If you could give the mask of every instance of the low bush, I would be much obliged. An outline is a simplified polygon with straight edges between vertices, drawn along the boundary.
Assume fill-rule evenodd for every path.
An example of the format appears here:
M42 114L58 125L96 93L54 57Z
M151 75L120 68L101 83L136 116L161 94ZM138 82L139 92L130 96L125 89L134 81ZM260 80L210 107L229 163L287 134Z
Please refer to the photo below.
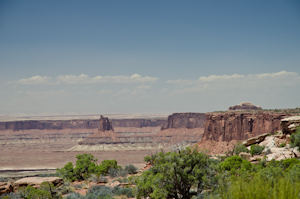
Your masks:
M9 178L0 177L0 182L8 182L9 180Z
M90 178L88 180L93 182L96 183L102 182L106 183L107 181L107 179L101 174L100 176L96 174L92 174Z
M116 160L105 160L99 165L96 164L97 161L92 154L82 154L76 156L77 160L76 163L76 167L73 167L73 164L70 162L60 169L59 168L57 169L56 176L62 177L64 179L72 182L76 180L86 180L90 178L92 174L96 174L97 176L106 175L107 175L110 169L116 169L118 168Z
M133 190L130 188L126 188L114 187L112 190L113 194L116 195L125 195L129 198L130 198L134 197Z
M112 198L113 194L112 189L110 187L104 186L94 186L90 189L89 189L86 195L86 199L92 199L99 198L108 199Z
M128 169L127 171L124 167L124 169L121 167L117 168L119 169L111 168L108 173L108 174L111 178L120 177L118 176L125 177L129 174Z
M291 142L290 148L291 147L297 147L298 150L300 150L300 127L298 127L295 133L294 133L290 136Z
M125 170L130 174L136 174L138 170L137 167L133 166L135 165L130 164L128 165L126 165L124 169Z
M250 152L250 153L252 156L256 155L260 155L264 149L266 147L257 145L251 145Z
M239 170L241 169L250 171L252 167L251 163L249 161L245 160L244 160L239 156L235 155L235 156L228 157L225 161L219 164L219 167L222 169L220 170L229 171L229 173L233 175L234 174Z
M285 147L286 145L286 143L283 143L278 146L280 147Z
M249 153L249 151L246 146L245 146L240 142L238 142L234 147L234 149L233 150L235 155L237 155L242 152L246 152Z
M86 198L78 193L71 193L69 194L68 195L63 198L65 199L82 199Z
M12 192L8 194L4 194L0 196L0 199L21 199L22 198L20 194L18 193Z

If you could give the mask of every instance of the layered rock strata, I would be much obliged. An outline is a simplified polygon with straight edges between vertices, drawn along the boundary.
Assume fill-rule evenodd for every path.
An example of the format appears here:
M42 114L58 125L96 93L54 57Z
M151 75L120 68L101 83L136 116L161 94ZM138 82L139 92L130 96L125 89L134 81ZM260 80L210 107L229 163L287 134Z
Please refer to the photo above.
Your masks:
M292 116L294 117L289 117L281 120L281 124L282 130L284 134L290 134L295 133L295 132L300 125L300 116Z
M50 130L73 129L97 129L99 126L99 119L74 119L72 120L34 120L12 121L6 121L0 122L0 131L9 130L17 131L22 130L30 130L34 129L45 130ZM137 127L135 128L149 127L166 126L167 122L167 119L136 119L115 119L111 120L111 125L115 127Z
M204 126L205 117L205 113L173 113L172 115L168 116L168 122L166 127L167 129L174 128L186 128L190 129L197 128L203 128Z
M230 112L216 113L206 113L205 125L204 132L204 139L208 140L223 141L240 140L244 140L261 134L268 133L274 133L279 130L281 130L280 122L282 118L288 117L288 115L279 113L270 113L262 111L252 112L236 112L228 111Z
M117 133L112 130L114 128L99 128L98 132L91 135L70 149L69 150L73 151L108 150L137 150L154 149L168 147L180 143L186 146L194 144L201 139L203 133L203 129L198 126L203 127L204 119L205 114L191 113L176 113L168 117L168 123L167 125L168 129L161 130L157 128L154 132L154 127L147 127L151 132L145 133L147 132L123 133ZM106 118L101 117L100 126L110 126L110 121Z

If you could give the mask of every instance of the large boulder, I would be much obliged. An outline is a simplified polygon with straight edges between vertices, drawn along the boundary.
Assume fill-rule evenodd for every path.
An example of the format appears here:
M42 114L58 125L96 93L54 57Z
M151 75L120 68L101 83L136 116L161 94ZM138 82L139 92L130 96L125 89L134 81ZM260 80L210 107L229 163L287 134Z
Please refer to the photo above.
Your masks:
M257 144L263 141L269 134L270 133L266 133L250 138L243 142L243 145L247 147L248 146L255 144Z
M26 177L28 178L23 178L18 180L14 182L14 190L16 190L21 187L24 187L31 186L35 188L41 187L40 186L43 182L47 182L51 183L55 186L59 186L63 184L63 179L58 177Z
M284 134L290 134L295 133L295 130L296 132L298 126L300 126L300 116L292 116L294 117L289 117L281 120L281 127Z

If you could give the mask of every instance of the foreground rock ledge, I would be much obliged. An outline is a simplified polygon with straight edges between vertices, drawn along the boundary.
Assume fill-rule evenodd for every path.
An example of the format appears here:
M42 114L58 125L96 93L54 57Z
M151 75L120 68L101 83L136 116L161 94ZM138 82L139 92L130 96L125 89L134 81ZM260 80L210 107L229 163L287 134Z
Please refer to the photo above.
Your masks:
M41 187L40 186L43 182L47 182L51 183L55 186L59 186L63 184L63 179L58 177L26 177L28 178L23 178L18 180L14 182L14 190L16 190L21 187L31 186L35 188Z

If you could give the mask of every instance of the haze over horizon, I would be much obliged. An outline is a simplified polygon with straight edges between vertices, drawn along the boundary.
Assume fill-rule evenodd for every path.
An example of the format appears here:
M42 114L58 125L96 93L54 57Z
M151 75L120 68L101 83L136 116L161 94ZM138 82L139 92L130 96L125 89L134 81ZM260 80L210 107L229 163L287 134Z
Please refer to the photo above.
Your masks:
M174 112L207 112L221 110L227 110L229 106L247 101L266 109L294 108L299 107L300 63L300 2L295 0L279 1L239 1L235 0L223 1L179 1L175 0L157 1L97 1L59 0L45 1L17 1L1 0L0 5L0 97L0 116L7 115L19 116L32 115L126 114L170 114Z

